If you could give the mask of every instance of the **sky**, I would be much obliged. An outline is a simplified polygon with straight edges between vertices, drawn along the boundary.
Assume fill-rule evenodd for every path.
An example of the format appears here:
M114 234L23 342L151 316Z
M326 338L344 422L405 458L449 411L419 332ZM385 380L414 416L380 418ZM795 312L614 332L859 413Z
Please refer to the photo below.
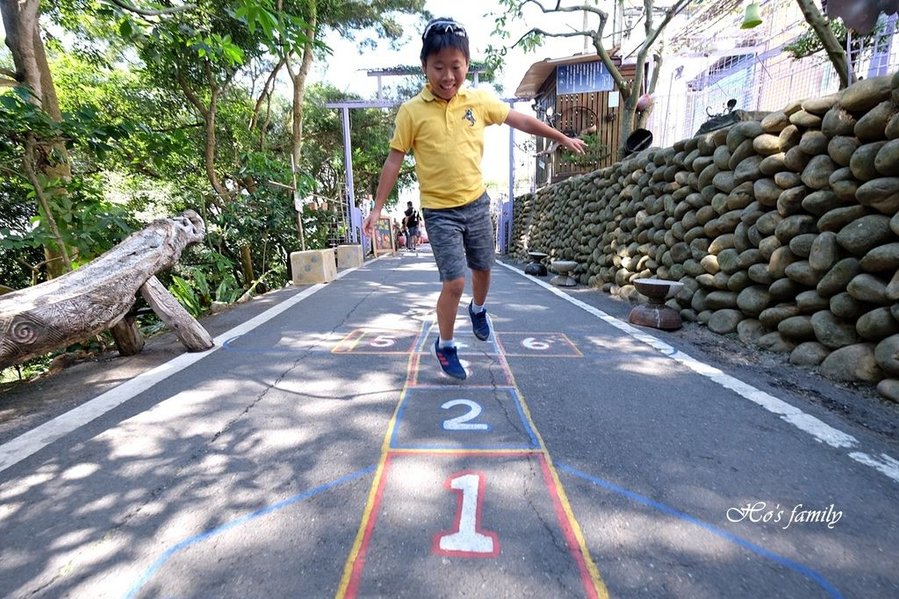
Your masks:
M421 23L411 17L405 21L407 32L398 49L392 51L385 42L376 50L364 49L361 53L358 45L333 34L325 39L334 52L329 58L315 61L310 76L310 82L327 82L345 91L354 93L365 99L374 99L377 93L377 79L366 75L367 70L419 63ZM497 0L427 0L426 7L434 16L454 18L465 26L469 36L472 60L479 61L485 59L488 44L502 45L504 41L492 35L497 14L503 13ZM496 92L503 98L511 98L525 73L532 64L547 58L567 56L585 50L583 37L559 39L548 38L544 45L530 54L516 49L509 50L504 68L497 78L502 88ZM483 168L486 181L508 180L509 127L489 127L485 139L485 160ZM523 18L512 25L512 41L531 27L538 25L550 31L561 31L582 26L582 13L573 13L557 16L546 16L531 5ZM515 109L532 115L529 101L515 104ZM398 78L388 77L383 82L385 86L399 84ZM528 136L516 132L514 141L519 144ZM4 36L0 23L0 37Z
M333 50L332 56L315 64L310 75L311 81L328 82L345 91L357 94L364 99L374 99L377 93L377 79L366 74L367 70L398 66L419 64L421 25L411 19L408 33L400 50L390 50L385 43L377 50L365 49L362 54L356 45L335 35L326 38L326 42ZM499 3L495 0L455 0L451 2L428 0L427 9L436 16L453 18L464 25L469 35L472 61L484 60L488 44L501 45L503 40L491 36L495 25L495 17L488 15L500 13ZM499 80L503 88L496 92L502 98L512 98L519 83L531 65L546 58L556 58L570 55L584 50L583 38L551 39L533 53L525 53L520 50L510 50ZM485 135L485 159L482 166L486 182L503 182L503 189L507 189L509 169L509 128L505 126L487 128ZM551 31L562 31L565 27L565 18L574 27L580 28L582 24L582 13L570 14L554 22L534 8L525 13L525 20L515 23L512 41L537 24ZM529 101L515 104L515 109L532 115ZM515 132L515 142L520 145L527 137L524 133ZM388 77L382 82L385 86L399 83L398 78ZM404 196L401 205L405 205L405 199L418 200L413 196Z
M364 71L402 65L417 65L419 61L421 27L415 20L409 20L409 30L400 49L393 51L384 43L376 50L365 49L361 54L356 45L335 35L330 36L325 40L335 52L331 58L316 65L313 75L314 80L327 81L346 91L373 98L377 92L376 78L367 76ZM502 12L497 0L455 0L451 2L428 0L426 8L436 16L453 18L463 24L468 31L472 60L483 60L486 56L486 49L489 44L502 45L502 40L492 35L495 24L494 14ZM510 51L505 66L499 80L503 84L502 97L512 97L518 84L530 65L545 58L569 55L584 50L583 37L563 40L548 40L544 46L529 54L519 50ZM553 30L563 30L566 20L576 27L581 27L582 15L578 13L555 19L555 28L548 26L553 18L543 15L534 7L526 12L524 20L514 25L515 39L530 27L538 25Z

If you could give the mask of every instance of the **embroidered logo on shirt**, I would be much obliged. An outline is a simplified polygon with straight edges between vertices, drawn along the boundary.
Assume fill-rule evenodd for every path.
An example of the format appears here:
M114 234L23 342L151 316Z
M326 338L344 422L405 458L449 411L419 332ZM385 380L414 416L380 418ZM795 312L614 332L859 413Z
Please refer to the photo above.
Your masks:
M473 127L474 126L476 122L475 117L471 108L467 108L465 113L463 117L463 119L469 121L471 127Z

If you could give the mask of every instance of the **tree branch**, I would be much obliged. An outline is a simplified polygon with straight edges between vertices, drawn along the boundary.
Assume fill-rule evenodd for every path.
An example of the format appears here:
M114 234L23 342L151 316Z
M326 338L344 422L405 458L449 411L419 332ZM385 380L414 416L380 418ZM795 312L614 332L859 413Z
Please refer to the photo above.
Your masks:
M667 26L673 18L679 14L693 0L678 0L678 2L670 7L666 12L662 22L652 31L651 36L648 32L647 38L644 42L643 47L648 48L652 46L658 38L661 33ZM647 31L651 26L651 10L647 17Z
M582 31L562 32L549 32L539 28L532 28L523 34L513 45L514 46L519 44L527 37L532 34L548 37L585 37L583 36L591 37L590 33Z
M104 0L123 10L145 17L150 17L161 16L185 12L196 9L198 6L189 4L178 7L174 7L158 9L143 9L132 5L124 0Z
M836 39L825 18L811 0L796 0L806 21L818 37L840 80L840 89L844 89L857 80L845 51Z
M280 70L284 65L286 61L284 58L281 58L269 75L256 101L251 119L247 128L253 130L256 126L263 103L270 100L272 88L275 80Z
M560 12L588 12L608 18L608 14L597 6L583 5L564 7L560 6L561 0L557 1L555 7L551 8L544 7L542 3L537 0L525 0L519 4L519 10L528 4L534 4L545 14Z
M176 80L185 96L191 105L193 105L204 118L207 114L208 110L199 97L191 88L186 78L182 73L178 73Z
M18 76L16 72L8 69L0 68L0 75L8 78L13 81L13 85L17 84L18 82L17 78Z

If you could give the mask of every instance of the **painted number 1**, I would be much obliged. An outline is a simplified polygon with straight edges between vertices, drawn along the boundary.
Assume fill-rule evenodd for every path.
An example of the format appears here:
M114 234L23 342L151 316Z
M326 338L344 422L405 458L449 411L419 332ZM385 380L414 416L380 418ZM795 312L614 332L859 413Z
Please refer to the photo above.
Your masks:
M438 533L434 538L434 552L441 555L464 557L496 557L500 551L498 535L494 532L486 531L481 529L482 504L485 487L485 477L481 472L465 471L454 474L446 480L445 487L457 493L457 505L455 517L455 530Z

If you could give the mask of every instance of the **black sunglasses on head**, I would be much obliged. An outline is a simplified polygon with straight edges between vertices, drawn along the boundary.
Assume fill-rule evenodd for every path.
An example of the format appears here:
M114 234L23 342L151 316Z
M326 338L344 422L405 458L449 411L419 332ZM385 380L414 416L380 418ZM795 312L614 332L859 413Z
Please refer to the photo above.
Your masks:
M449 33L457 35L461 37L468 37L465 28L460 24L454 21L448 20L439 20L429 24L424 31L422 35L422 41L426 40L432 33Z

